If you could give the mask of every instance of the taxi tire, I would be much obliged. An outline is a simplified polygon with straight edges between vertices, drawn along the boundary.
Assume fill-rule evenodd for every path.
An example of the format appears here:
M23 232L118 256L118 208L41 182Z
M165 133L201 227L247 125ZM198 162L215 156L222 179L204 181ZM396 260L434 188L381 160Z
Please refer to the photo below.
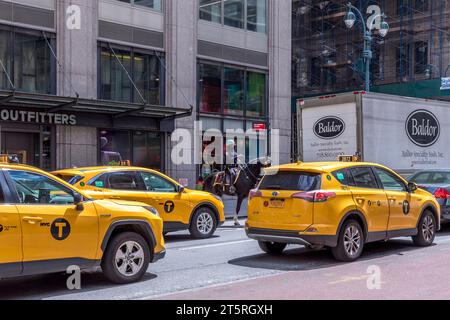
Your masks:
M286 248L287 246L287 244L283 243L279 243L262 241L258 241L258 243L260 247L265 253L273 255L281 255Z
M202 207L198 209L197 209L194 214L189 228L189 231L191 235L194 239L204 239L211 238L215 232L217 228L218 224L216 216L212 210L206 207ZM199 231L197 225L199 217L205 213L209 214L212 219L213 226L212 227L209 233L205 234Z
M412 237L413 242L416 246L425 247L432 245L435 239L436 235L436 220L434 215L431 211L427 210L426 209L419 220L418 227L417 229L418 233L417 235ZM428 220L426 221L431 221L433 225L432 228L432 234L431 238L427 240L424 234L423 227L427 218L432 220Z
M339 261L346 262L351 262L357 260L361 255L363 251L364 247L364 235L363 230L361 226L357 221L353 220L347 220L343 225L340 231L338 239L338 243L336 247L331 248L332 253L335 259ZM360 239L360 246L356 254L352 256L348 254L345 248L344 241L344 237L347 230L352 227L355 227L359 231Z
M126 284L136 282L140 280L144 276L148 269L150 262L150 249L148 244L146 240L140 235L134 232L123 232L114 236L109 242L103 257L101 265L102 270L104 275L107 279L113 283L120 284ZM140 271L134 275L127 277L121 274L117 269L115 265L115 256L117 251L122 245L129 241L133 241L139 244L144 252L144 261Z

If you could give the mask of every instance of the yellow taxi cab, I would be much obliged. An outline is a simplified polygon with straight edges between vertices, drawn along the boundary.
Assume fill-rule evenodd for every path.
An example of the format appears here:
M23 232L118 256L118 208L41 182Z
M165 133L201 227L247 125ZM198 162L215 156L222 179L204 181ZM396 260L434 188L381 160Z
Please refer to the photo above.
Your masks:
M115 283L128 283L140 280L147 271L149 264L157 261L165 256L165 252L162 221L156 209L143 203L122 201L94 200L85 193L74 188L69 184L51 175L33 167L0 162L0 278L6 278L30 275L64 272L70 266L76 266L82 269L92 268L100 266L107 279Z
M87 193L92 197L98 199L118 199L143 202L156 208L164 222L164 233L185 230L189 230L193 238L202 239L212 237L218 226L225 221L224 206L221 198L206 192L187 189L174 180L154 170L137 167L117 166L115 167L96 167L69 169L53 172L53 174Z
M317 163L301 163L285 165L268 169L258 187L250 192L246 228L247 236L258 241L262 250L270 254L281 254L288 244L298 244L313 248L322 247L329 247L337 260L352 261L360 257L366 243L385 240L398 237L412 236L414 243L419 246L429 246L434 242L436 231L440 229L440 208L435 198L429 193L408 182L393 171L381 165L370 163L355 163L356 157L342 157L339 162Z

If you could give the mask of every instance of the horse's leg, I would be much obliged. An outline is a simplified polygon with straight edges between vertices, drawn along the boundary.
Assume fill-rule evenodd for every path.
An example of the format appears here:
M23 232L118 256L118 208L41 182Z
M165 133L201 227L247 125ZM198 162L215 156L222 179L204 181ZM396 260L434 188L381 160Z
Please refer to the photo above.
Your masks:
M242 195L239 195L238 197L236 209L236 214L234 220L234 221L235 226L240 226L239 219L239 214L242 204L242 203L244 199Z

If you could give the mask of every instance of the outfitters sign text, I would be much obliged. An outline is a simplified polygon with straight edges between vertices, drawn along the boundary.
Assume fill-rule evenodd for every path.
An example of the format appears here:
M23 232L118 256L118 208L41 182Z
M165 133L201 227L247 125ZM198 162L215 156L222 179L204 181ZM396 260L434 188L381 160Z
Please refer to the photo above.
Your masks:
M66 114L50 113L41 112L25 111L4 109L0 109L0 120L4 121L30 123L44 124L63 125L75 126L77 123L77 119L75 115Z

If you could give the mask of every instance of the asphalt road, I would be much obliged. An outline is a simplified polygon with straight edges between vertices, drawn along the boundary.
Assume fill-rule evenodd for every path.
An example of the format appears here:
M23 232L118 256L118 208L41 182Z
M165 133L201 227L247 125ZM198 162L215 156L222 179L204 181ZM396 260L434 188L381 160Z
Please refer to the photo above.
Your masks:
M82 289L78 291L69 291L66 287L67 276L62 274L30 277L0 281L0 299L195 299L235 299L239 300L254 299L426 299L450 299L450 274L448 270L450 262L450 226L445 226L443 231L439 235L434 246L427 248L416 248L409 239L392 240L386 243L377 243L368 245L361 260L350 264L337 263L327 250L313 251L294 246L289 247L285 255L278 257L274 257L262 254L256 242L247 239L243 229L221 228L214 239L194 241L184 232L168 235L167 240L167 257L151 266L144 280L139 283L122 286L112 285L104 280L100 272L94 270L82 273ZM380 289L369 289L367 283L372 269L379 270Z

